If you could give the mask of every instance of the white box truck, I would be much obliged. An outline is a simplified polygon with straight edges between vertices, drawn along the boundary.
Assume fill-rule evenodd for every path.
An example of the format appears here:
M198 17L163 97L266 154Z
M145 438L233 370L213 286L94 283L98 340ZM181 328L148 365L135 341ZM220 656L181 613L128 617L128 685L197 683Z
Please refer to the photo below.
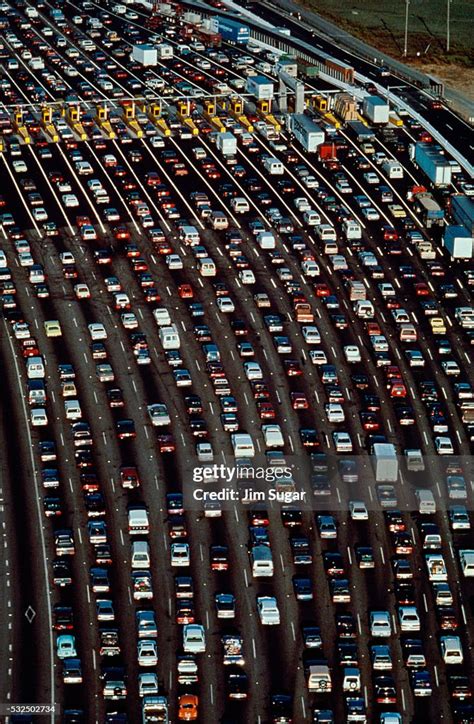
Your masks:
M375 472L375 477L377 482L396 482L398 478L398 461L395 446L390 443L375 443L372 448L373 463Z
M140 44L132 46L132 52L131 56L132 60L137 62L144 66L157 66L158 54L157 50L155 46L150 44Z
M237 138L230 132L225 132L223 133L218 133L216 137L216 145L217 149L221 152L223 156L235 156L237 152Z

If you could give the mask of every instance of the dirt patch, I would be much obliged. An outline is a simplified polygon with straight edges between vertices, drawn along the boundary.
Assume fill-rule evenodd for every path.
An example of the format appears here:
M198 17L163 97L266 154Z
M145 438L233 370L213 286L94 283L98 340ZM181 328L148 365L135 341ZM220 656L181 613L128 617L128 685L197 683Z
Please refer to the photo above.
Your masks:
M448 86L463 93L471 102L474 102L474 86L473 73L472 69L454 64L422 64L414 64L420 71L429 75L433 75L440 79Z

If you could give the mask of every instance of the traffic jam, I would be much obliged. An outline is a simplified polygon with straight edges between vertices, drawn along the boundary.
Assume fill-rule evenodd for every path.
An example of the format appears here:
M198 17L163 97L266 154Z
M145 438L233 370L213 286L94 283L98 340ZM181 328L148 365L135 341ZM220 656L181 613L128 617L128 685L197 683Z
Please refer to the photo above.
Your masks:
M474 541L471 524L474 412L472 258L455 252L465 241L460 214L472 212L473 186L453 160L447 185L429 177L423 161L437 144L417 121L399 109L395 122L377 125L367 113L363 126L329 121L310 103L306 113L324 132L324 142L311 153L282 114L246 97L248 78L276 85L278 53L262 44L194 32L177 4L172 17L153 17L141 4L23 1L0 3L2 36L0 94L2 193L0 199L1 353L16 377L7 394L23 422L14 445L31 464L33 481L18 467L18 478L44 532L44 551L35 547L32 558L46 555L48 593L38 619L52 630L55 687L64 722L380 722L473 721L472 637L474 609ZM265 469L265 482L253 496L240 469L257 464ZM305 88L314 95L332 87L329 81L306 76ZM145 46L159 48L157 64L142 65ZM246 98L241 107L223 102L234 93ZM24 674L32 688L39 671Z

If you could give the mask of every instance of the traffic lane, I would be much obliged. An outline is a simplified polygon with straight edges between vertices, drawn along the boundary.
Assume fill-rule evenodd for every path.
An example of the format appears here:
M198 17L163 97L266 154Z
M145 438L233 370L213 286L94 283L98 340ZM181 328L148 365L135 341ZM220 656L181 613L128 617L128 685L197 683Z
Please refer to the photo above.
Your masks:
M38 340L40 349L49 363L47 378L51 393L47 411L51 416L50 423L54 430L59 452L58 465L65 504L65 509L68 519L63 522L65 526L68 522L74 533L76 553L71 563L73 571L73 585L78 591L75 619L79 624L78 648L82 650L83 678L91 683L87 693L84 689L84 703L87 710L95 715L100 716L99 682L97 676L97 662L94 653L97 649L97 630L92 623L95 619L95 609L90 595L89 580L89 570L94 564L89 543L81 534L86 527L86 518L84 508L79 494L80 486L77 475L71 472L71 462L74 458L74 449L71 444L69 426L65 419L63 401L59 394L60 384L57 368L58 362L71 358L67 351L71 348L63 339L53 342L47 338L39 321L49 318L59 318L63 331L67 322L51 300L34 301L30 300L30 313L35 321L35 335ZM48 256L42 259L46 269L54 249L50 248ZM53 270L49 268L49 277L54 278Z
M108 481L104 491L109 511L115 511L110 529L114 560L126 566L119 565L114 569L117 597L121 602L118 612L118 618L121 623L122 645L127 663L131 693L129 705L133 711L139 702L136 690L138 669L134 645L136 637L130 586L131 565L130 560L130 548L126 543L124 532L127 528L126 506L131 498L122 490L116 491L117 472L123 462L122 455L123 446L116 442L115 419L110 411L103 384L98 381L93 371L92 363L85 352L83 342L89 338L83 319L87 311L83 303L76 317L78 331L74 343L76 364L78 371L79 387L87 401L87 409L94 410L100 405L103 413L98 416L91 416L91 424L97 444L97 460L102 479ZM89 321L101 319L110 331L110 326L115 321L105 316L106 304L98 301L90 303L92 308L85 320ZM114 324L113 333L108 335L117 351L115 358L110 359L115 369L117 366L115 360L124 356L119 350L119 340L118 325ZM125 389L122 379L130 380L130 370L127 366L125 374L122 368L122 376L116 373L120 386ZM94 299L100 299L95 280L93 278L88 281ZM129 392L129 401L135 401L135 392ZM157 561L163 560L162 551L155 556ZM127 406L127 413L120 411L118 417L124 417L129 411ZM141 469L146 470L146 463L142 462ZM145 446L145 435L140 443ZM100 308L100 315L95 311Z
M4 634L2 638L2 702L51 701L53 696L50 686L48 667L39 665L38 655L40 651L46 658L51 641L48 642L48 598L46 594L44 570L46 563L42 558L39 530L41 525L50 544L48 528L39 517L31 482L33 475L30 462L25 465L20 465L20 460L31 461L32 450L26 427L30 423L22 413L23 377L17 377L12 355L18 356L6 337L11 334L6 324L2 321L3 330L1 347L0 368L5 381L0 390L0 404L2 412L0 422L1 445L3 452L0 474L2 505L2 577L5 583L1 596L1 615ZM38 558L32 557L30 551L38 549ZM31 619L25 615L30 606ZM55 692L55 700L59 701L59 692ZM17 363L21 368L21 357Z
M132 394L131 405L136 408L136 399L147 399L148 402L156 401L156 399L168 399L166 393L163 397L162 389L157 396L157 377L162 382L162 375L154 375L142 369L140 377L142 378L142 388L141 395L137 383L141 386L138 377L131 381L134 391ZM156 448L153 443L153 435L148 435L149 424L147 419L143 426L138 429L147 431L141 442L137 442L136 448L137 450L137 459L139 462L140 458L138 451L148 450L148 455L141 455L141 462L140 469L149 469L152 462L156 456ZM214 691L217 698L219 692L223 690L221 686L214 682L213 677L215 673L211 673L207 664L207 660L203 658L203 664L205 672L204 681L209 681L210 687L208 697L214 696ZM161 505L157 511L156 506L156 494L147 501L154 520L162 519L164 515L164 502L161 500ZM129 271L124 264L121 269L115 269L122 279L128 278L125 286L130 292L136 284ZM191 534L190 538L192 554L196 555L196 544L199 539L199 535L196 530L190 529ZM129 359L127 367L127 376L130 376L131 365L134 364L132 356L128 350L125 357ZM173 476L166 475L166 489L172 489L176 483L173 484ZM185 415L184 410L180 410L180 416L175 416L175 424L183 425L180 420L185 419ZM200 608L202 612L211 608L210 600L206 595L205 602ZM137 414L132 416L135 421L139 417L143 417L143 407L139 404ZM163 478L158 469L153 476L153 488L155 488L155 479L160 480ZM160 551L161 560L169 560L169 552L164 556L162 551ZM199 570L199 565L194 561L193 567L194 571ZM204 707L206 707L206 694L203 692ZM169 375L169 387L173 384L171 375ZM123 346L123 350L127 349L128 345L128 339ZM170 617L170 611L167 609L166 617ZM167 670L171 671L173 667L169 666ZM118 351L117 342L114 346ZM121 353L120 360L125 356ZM176 439L179 439L179 435L176 435ZM168 600L172 597L170 593ZM152 335L147 335L149 339ZM164 680L167 681L167 675ZM156 330L156 325L153 325Z
M186 449L192 449L193 442L190 440L189 431L183 425L180 430L179 435L175 435L178 442L181 437L186 444ZM182 410L182 400L180 400L181 403L178 408L179 420L186 420L186 414L184 410ZM156 325L153 320L150 319L151 335L147 334L148 338L152 336L156 335ZM209 427L211 434L211 439L215 438L216 434L219 432L219 428L215 430L211 420L211 424ZM194 534L189 538L192 543L193 552L198 547L196 542L198 539ZM143 319L143 329L147 329L146 324L150 313L145 311ZM228 444L228 440L223 439L215 445L216 450L223 445L221 444ZM184 470L179 477L184 481L189 474L187 468L185 472ZM178 390L176 393L172 393L171 400L178 402L175 398L179 396ZM199 539L201 544L207 548L207 541L204 536L203 540ZM203 381L202 388L209 387L209 384ZM173 320L178 322L180 321L173 313ZM166 381L159 369L160 379ZM170 387L174 385L170 374ZM194 515L191 510L188 515L191 517ZM170 407L171 411L174 407L174 402L173 402ZM160 395L158 399L167 399L169 398L164 398ZM212 586L208 583L208 587L212 590ZM129 287L127 284L127 288L131 288L131 281ZM192 377L195 377L194 372ZM156 399L156 396L152 399ZM185 357L184 352L183 355Z

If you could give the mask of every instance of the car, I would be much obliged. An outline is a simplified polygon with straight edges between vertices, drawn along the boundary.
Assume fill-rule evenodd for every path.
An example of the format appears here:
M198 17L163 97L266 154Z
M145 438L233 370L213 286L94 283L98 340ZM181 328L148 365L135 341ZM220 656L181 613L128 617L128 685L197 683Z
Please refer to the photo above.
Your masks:
M203 626L199 624L188 624L183 627L183 648L185 653L204 653L206 649L206 644L205 631Z
M158 403L154 403L147 406L147 411L150 419L153 426L164 426L170 424L170 417L166 405Z
M96 599L96 609L97 619L100 621L115 621L115 614L112 600L106 599Z
M198 719L198 710L199 700L197 695L191 694L182 694L178 700L178 721L194 721Z
M262 625L280 625L280 614L276 598L271 596L257 596L257 611Z
M356 521L367 521L369 518L367 507L364 501L356 500L350 500L349 503L349 510L351 518Z
M87 325L92 340L95 341L107 339L107 333L103 324L101 323L91 323Z
M56 653L59 659L64 659L70 657L76 657L77 655L75 639L74 635L68 634L62 634L57 637L56 642Z
M313 594L311 580L309 577L299 575L295 575L292 580L293 584L293 587L296 599L300 601L306 601L313 600Z
M158 662L158 658L157 645L155 639L139 639L137 643L137 657L138 665L142 667L156 666Z
M370 614L370 633L372 637L390 637L392 634L392 627L389 611L372 611Z

